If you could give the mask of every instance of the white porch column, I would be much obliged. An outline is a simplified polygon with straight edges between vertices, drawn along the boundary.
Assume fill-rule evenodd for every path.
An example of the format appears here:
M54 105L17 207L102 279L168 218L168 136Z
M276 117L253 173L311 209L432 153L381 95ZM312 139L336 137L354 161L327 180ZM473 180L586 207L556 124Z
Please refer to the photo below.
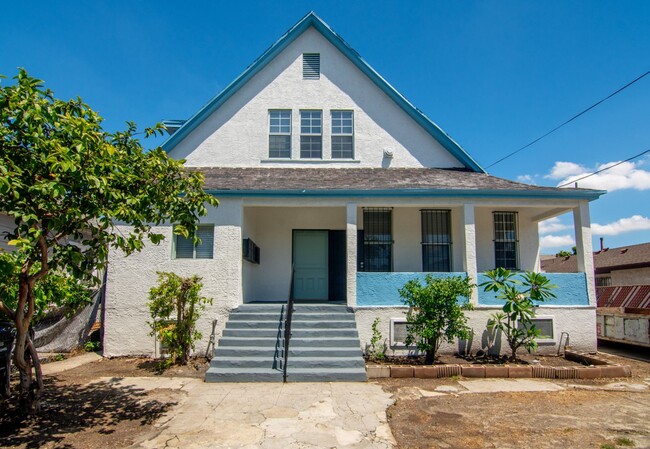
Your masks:
M574 223L577 254L577 268L579 272L584 272L586 276L587 287L589 302L591 306L596 306L595 280L593 257L592 240L590 224L590 220L589 205L588 201L581 201L578 207L573 209Z
M347 305L350 307L356 307L356 287L357 265L357 203L348 203L346 206L346 239L347 267L346 266L347 281L346 285L347 291Z
M463 258L463 270L466 271L472 283L477 284L478 282L477 258L476 251L476 235L475 212L475 205L472 203L467 203L463 205L463 241L464 245ZM478 286L472 292L470 300L473 305L478 305Z

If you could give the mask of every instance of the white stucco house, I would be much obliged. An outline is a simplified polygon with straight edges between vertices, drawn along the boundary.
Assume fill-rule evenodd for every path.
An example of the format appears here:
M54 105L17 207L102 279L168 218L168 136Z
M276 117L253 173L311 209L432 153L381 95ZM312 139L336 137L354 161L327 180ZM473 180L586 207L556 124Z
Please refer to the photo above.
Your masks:
M539 350L556 352L561 332L569 332L572 346L588 351L596 349L596 320L589 204L604 192L584 189L561 189L528 185L491 176L450 137L392 87L338 35L313 13L308 13L234 81L188 120L167 122L171 135L162 147L174 158L185 159L188 169L205 172L205 189L221 200L218 208L211 208L199 229L202 245L195 248L183 238L172 236L173 223L159 228L168 238L128 258L116 253L111 257L108 277L104 345L105 355L154 354L155 346L147 325L146 298L159 270L201 275L205 294L215 299L198 324L205 337L196 350L205 350L212 320L217 319L217 339L221 337L232 310L247 304L287 302L293 264L295 268L294 290L296 302L345 304L355 317L361 348L370 341L372 320L381 318L381 330L391 350L399 351L404 311L397 290L408 280L431 272L436 276L464 273L480 284L483 272L501 266L517 270L539 270L539 221L573 211L579 272L548 275L558 287L556 300L539 306L538 315L546 336ZM475 309L470 315L475 332L472 350L480 349L487 319L499 306L499 301L477 289L471 299Z

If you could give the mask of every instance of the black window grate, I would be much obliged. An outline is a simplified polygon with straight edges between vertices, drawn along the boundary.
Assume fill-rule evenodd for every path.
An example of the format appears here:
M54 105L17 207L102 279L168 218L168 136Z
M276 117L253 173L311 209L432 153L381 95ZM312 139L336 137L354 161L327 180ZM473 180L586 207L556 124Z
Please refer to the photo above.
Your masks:
M393 272L393 260L392 209L388 208L363 208L364 238L364 271L371 272Z
M440 210L426 209L421 211L422 239L422 255L423 271L428 272L447 272L451 271L451 249L452 245L451 232L451 214L449 210Z
M303 53L303 79L316 79L316 80L320 78L320 53Z
M519 263L518 258L518 243L517 216L517 212L493 212L494 228L495 262L495 266L512 270L518 270Z

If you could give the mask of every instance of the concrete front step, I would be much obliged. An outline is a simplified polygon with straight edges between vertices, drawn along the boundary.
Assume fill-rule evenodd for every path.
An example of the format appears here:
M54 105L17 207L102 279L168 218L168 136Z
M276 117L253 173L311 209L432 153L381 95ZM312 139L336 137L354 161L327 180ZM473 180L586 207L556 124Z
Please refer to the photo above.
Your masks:
M357 357L290 357L288 363L289 369L298 368L356 368L365 367L364 359ZM281 357L276 358L262 357L230 357L222 359L216 358L211 361L211 367L228 368L235 368L239 367L250 368L270 368L281 369L285 360Z
M291 339L302 338L328 338L341 337L358 338L358 333L356 329L328 329L300 328L292 326L291 333ZM226 337L257 338L262 337L283 337L283 330L273 329L255 329L251 328L245 329L231 329L227 327L225 328L222 335Z
M338 313L340 312L324 313L319 312L315 313L301 312L295 311L292 317L292 321L327 321L331 320L340 321L354 321L354 315L346 312ZM278 313L235 312L230 315L229 320L244 321L269 321L284 322L285 316Z
M297 329L313 328L338 329L356 329L356 322L353 320L349 320L313 321L292 319L292 328ZM226 329L284 329L284 321L256 321L252 320L248 321L238 320L229 320L226 324Z
M290 343L291 347L328 347L332 346L339 347L355 347L359 346L359 342L358 338L341 338L337 337L327 338L292 338ZM264 347L268 348L275 347L283 347L283 339L271 337L232 337L224 336L219 341L219 346L235 346Z
M355 381L367 381L367 376L365 368L317 368L313 369L307 368L289 368L287 375L287 380L293 382L318 382ZM282 381L283 377L283 370L256 368L220 368L210 367L206 373L205 382L257 382Z
M294 304L294 312L325 313L345 313L349 311L346 305L339 305L317 304L312 305L308 304ZM279 312L286 309L286 304L270 304L266 305L262 304L246 304L238 306L238 307L232 311L236 313L243 312L251 313L268 312Z
M297 357L362 357L361 349L358 347L321 347L317 348L299 347L291 347L289 351L289 359ZM282 348L269 347L265 348L255 347L221 346L216 348L215 353L215 358L219 359L223 359L227 357L258 357L273 358L277 353L277 357L283 357L284 352Z

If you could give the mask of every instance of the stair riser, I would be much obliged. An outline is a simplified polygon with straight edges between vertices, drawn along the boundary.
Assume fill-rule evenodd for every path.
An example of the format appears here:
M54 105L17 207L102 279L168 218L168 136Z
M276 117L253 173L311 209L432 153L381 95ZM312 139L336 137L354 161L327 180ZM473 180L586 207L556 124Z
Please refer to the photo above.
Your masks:
M328 329L356 329L356 321L331 321L327 322L323 321L302 321L292 320L292 327L295 329L305 328ZM258 321L235 321L229 320L226 324L226 329L284 329L284 322Z
M307 313L349 313L347 306L315 305L308 305L296 304L294 307L294 312ZM249 313L279 313L286 309L286 305L240 305L238 308L233 310L233 313L238 313L242 312Z
M291 334L292 338L330 338L341 337L358 338L358 332L354 329L337 329L333 330L329 329L299 329L293 328ZM284 331L279 331L276 329L230 329L226 328L223 332L223 336L244 338L265 337L284 337Z
M355 322L354 315L349 313L307 313L295 312L292 316L292 321L322 321L327 322L332 320L341 321L346 321ZM285 316L281 314L267 313L244 313L237 312L230 315L229 320L240 321L265 321L263 322L273 321L280 322L285 320Z
M364 360L357 357L353 357L345 359L331 359L325 358L322 360L304 360L298 357L290 357L288 365L290 369L295 368L325 369L334 368L365 368ZM231 358L229 359L219 359L211 362L211 367L228 368L253 368L282 369L284 363L283 359L252 360L247 358Z
M284 350L272 348L242 348L241 347L218 347L215 351L214 356L218 359L226 359L232 357L264 357L273 358L277 352L279 358L283 357ZM336 348L326 349L304 348L290 348L289 355L290 358L303 357L361 357L363 352L358 348Z
M205 383L230 382L282 382L283 378L282 372L270 374L262 373L214 373L206 372Z

